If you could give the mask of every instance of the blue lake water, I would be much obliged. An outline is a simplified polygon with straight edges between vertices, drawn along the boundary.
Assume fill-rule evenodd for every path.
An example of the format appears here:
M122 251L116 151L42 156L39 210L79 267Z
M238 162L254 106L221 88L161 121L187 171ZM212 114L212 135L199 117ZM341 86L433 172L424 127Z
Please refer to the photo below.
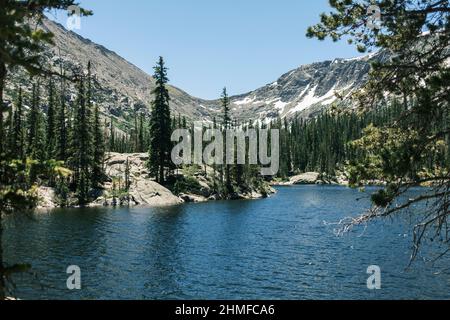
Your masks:
M78 209L62 209L28 218L8 217L5 222L4 248L7 264L30 262L33 273L15 276L16 296L23 299L442 299L450 299L450 283L449 258L441 259L435 266L419 260L407 270L411 249L411 223L407 217L377 222L338 238L333 231L336 226L328 224L362 212L370 203L361 192L347 188L330 186L294 186L278 188L278 193L269 199L248 201L224 201L182 205L168 208ZM66 268L71 265L78 265L81 269L82 289L71 291L66 288ZM367 290L366 281L369 276L366 272L369 265L380 265L382 286L380 290Z

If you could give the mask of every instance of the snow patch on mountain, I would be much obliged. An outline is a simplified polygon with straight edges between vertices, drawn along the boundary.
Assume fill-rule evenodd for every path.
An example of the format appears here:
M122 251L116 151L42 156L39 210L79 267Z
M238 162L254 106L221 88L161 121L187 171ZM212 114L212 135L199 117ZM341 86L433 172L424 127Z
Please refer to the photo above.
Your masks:
M311 90L310 90L294 108L289 111L289 113L295 113L300 112L320 102L324 105L327 105L332 103L336 99L335 92L336 94L335 87L335 86L329 91L324 95L319 97L315 96L316 91L318 87L317 85Z
M284 102L280 100L281 101L277 101L274 105L274 107L275 109L283 111L288 104L289 104L288 102Z
M251 98L250 97L246 97L246 98L242 100L236 101L233 103L239 106L249 104L254 102L256 98L255 97Z
M380 53L377 51L365 55L352 58L345 59L341 59L341 61L347 62L358 61L366 61L370 60L376 56L376 55Z

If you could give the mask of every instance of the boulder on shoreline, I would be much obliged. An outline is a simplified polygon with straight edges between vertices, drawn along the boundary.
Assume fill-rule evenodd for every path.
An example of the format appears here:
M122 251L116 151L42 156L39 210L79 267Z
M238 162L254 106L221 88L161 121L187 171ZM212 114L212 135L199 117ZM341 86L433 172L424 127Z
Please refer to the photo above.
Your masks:
M190 194L183 194L183 193L178 196L185 202L188 203L196 203L205 202L209 200L209 199L205 197L200 195Z
M319 181L320 174L316 172L309 172L302 174L291 177L289 183L293 185L302 185L317 184Z
M169 206L179 204L184 202L178 197L173 195L171 191L159 184L155 182L148 179L140 179L134 182L130 188L129 194L133 198L137 205L152 206Z

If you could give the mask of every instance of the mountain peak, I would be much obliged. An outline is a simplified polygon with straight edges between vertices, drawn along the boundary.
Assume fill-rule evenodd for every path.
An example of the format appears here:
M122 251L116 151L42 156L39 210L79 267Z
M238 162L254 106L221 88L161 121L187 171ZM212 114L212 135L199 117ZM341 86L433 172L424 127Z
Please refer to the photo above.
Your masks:
M297 116L304 117L311 117L338 100L336 94L345 98L364 84L370 69L370 61L377 58L377 52L363 56L347 59L336 59L303 65L284 74L274 82L250 92L230 98L232 116L240 122L249 120L265 122L269 122L278 117L290 119ZM70 70L81 66L85 68L90 60L95 78L96 95L102 114L114 117L125 127L129 126L136 110L149 111L154 85L154 78L107 48L66 29L60 24L44 18L42 27L54 34L55 46L50 47L45 54L48 61L54 68L59 70L60 66ZM220 102L216 100L211 101L193 97L184 91L169 85L171 113L184 115L192 120L211 119L215 116L220 118ZM68 95L75 95L75 88L70 88ZM15 82L24 83L16 76ZM26 75L22 74L22 80Z

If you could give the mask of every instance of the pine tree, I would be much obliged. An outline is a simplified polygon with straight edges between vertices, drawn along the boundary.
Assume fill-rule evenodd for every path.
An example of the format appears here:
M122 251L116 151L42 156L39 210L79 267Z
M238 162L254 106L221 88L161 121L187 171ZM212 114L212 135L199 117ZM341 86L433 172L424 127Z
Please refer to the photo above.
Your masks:
M224 87L221 96L221 103L223 115L223 127L228 130L231 124L230 109L229 104L230 106L230 101L228 96L226 87Z
M286 164L286 175L289 175L292 170L292 157L291 146L292 142L291 138L289 125L286 117L284 120L284 129L283 127L284 135L284 148L285 148L283 157Z
M32 98L30 110L28 113L27 122L27 154L31 155L33 150L35 141L37 134L37 126L39 114L39 83L33 83L32 94Z
M46 144L45 123L45 119L44 115L42 111L38 110L36 123L35 125L36 135L33 141L31 152L31 159L37 160L41 163L44 163L48 159L46 149Z
M40 109L40 103L41 99L40 94L40 86L39 82L33 85L32 101L31 108L28 114L28 139L27 154L33 159L42 162L46 161L46 145L45 122L44 115Z
M139 125L138 144L138 152L144 152L145 148L144 133L144 115L141 111L139 118Z
M231 169L229 164L227 164L227 147L228 149L226 138L226 130L230 129L231 122L231 118L229 113L230 111L229 105L230 103L226 87L223 90L221 97L221 103L223 115L224 143L224 161L225 177L225 181L226 191L228 195L232 190L232 186L230 169Z
M116 144L115 131L114 124L112 116L110 117L109 130L109 150L110 152L114 152L116 149Z
M4 131L8 133L7 134L5 138L4 136L5 144L5 155L7 155L9 159L13 159L15 155L15 151L13 148L13 122L14 108L12 105L11 107L8 111L8 115L6 123L6 128L8 129Z
M95 105L94 116L93 141L94 149L93 159L92 180L92 185L95 189L103 182L103 178L104 174L103 169L103 165L105 149L104 141L103 130L101 123L100 114L98 104Z
M130 175L130 168L129 159L127 156L125 167L125 178L124 176L125 184L125 191L128 192L130 188L131 184Z
M56 158L56 129L55 122L56 124L55 113L55 104L54 89L53 80L50 78L48 90L48 106L47 115L46 136L47 140L46 145L47 154L50 159Z
M76 193L79 205L84 205L88 203L89 195L89 189L90 185L88 173L87 171L82 169L79 174L77 184Z
M137 115L137 111L135 109L134 112L134 120L133 137L133 148L135 152L138 152L139 146L139 131Z
M17 104L14 112L13 123L13 128L12 149L16 153L16 158L23 160L25 158L24 141L23 115L23 104L22 89L20 88L18 93Z
M169 93L166 87L168 82L167 73L167 69L164 64L164 60L160 56L158 63L154 68L155 72L154 77L156 81L156 86L152 93L154 95L149 126L150 132L149 169L151 174L156 177L158 183L165 183L165 175L171 167L171 152L172 146L171 139L171 122L169 102L170 100Z
M88 108L90 104L86 101L90 95L86 93L85 80L83 75L80 75L78 82L78 95L76 104L77 108L76 116L73 130L74 132L74 152L75 174L77 195L79 204L84 206L88 201L88 197L90 184L90 166L92 162L92 144L91 127Z
M56 159L65 162L67 159L68 136L68 129L66 121L66 103L64 94L65 90L65 84L63 79L61 87L62 85L60 96L60 101L59 108L57 113L56 126L57 135L56 136L56 146L55 155Z
M77 146L77 131L75 130L77 111L76 101L68 101L67 115L66 129L67 127L67 145L66 160L70 168L74 169L74 173L73 177L75 183L76 177L76 171L77 163L75 155L75 151Z

